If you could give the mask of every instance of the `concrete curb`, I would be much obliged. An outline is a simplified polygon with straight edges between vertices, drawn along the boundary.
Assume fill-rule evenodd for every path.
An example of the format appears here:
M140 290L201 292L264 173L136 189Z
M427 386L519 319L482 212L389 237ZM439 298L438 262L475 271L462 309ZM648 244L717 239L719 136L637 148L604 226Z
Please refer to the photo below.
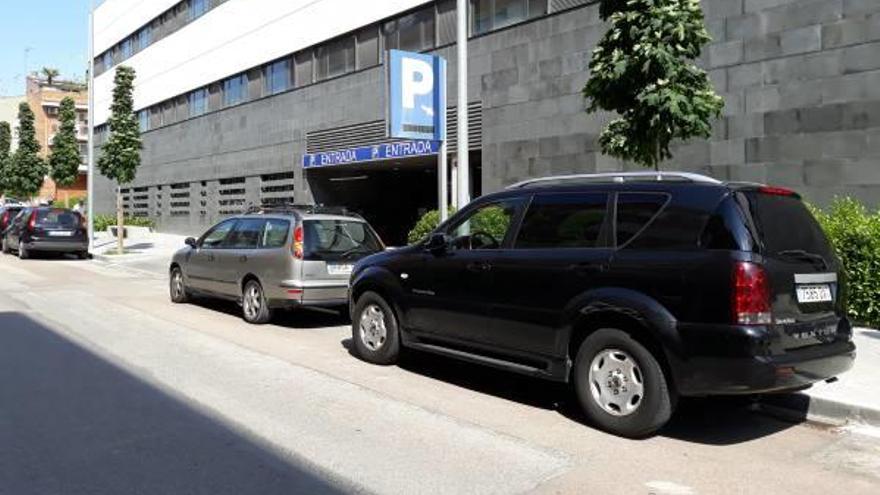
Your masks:
M804 421L837 427L852 424L866 425L874 427L880 427L880 409L811 396L803 393L794 394L763 396L757 407L764 412L787 420Z

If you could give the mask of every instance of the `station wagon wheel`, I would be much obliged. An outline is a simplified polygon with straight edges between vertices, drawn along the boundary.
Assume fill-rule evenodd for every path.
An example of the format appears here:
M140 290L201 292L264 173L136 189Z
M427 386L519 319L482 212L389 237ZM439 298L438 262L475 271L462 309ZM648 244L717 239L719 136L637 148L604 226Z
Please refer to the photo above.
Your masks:
M397 318L395 313L387 301L380 295L374 292L366 292L357 300L352 317L352 337L354 353L366 361L376 364L386 365L395 363L399 357L400 349L400 341Z
M184 277L182 271L178 266L172 269L170 276L170 294L172 302L180 304L188 302L189 296L185 284Z
M580 345L572 372L576 393L583 410L592 423L608 432L626 437L637 438L651 435L661 428L670 419L673 409L673 394L657 357L633 336L621 330L608 328L597 330L586 337Z
M271 320L272 313L269 306L261 285L255 280L250 280L245 285L242 297L242 306L244 319L248 322L254 324L264 324Z
M24 246L20 243L19 242L18 253L18 257L23 260L29 258L30 254Z

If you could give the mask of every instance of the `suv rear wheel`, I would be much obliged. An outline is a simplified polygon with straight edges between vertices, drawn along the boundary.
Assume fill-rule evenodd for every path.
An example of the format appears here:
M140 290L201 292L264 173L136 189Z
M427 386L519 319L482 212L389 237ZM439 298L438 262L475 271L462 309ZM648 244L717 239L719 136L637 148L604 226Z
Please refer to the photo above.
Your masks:
M264 324L269 322L272 316L272 312L268 305L264 292L260 283L255 280L250 280L245 285L242 297L243 318L249 323L254 324Z
M394 364L398 360L400 349L398 327L396 316L387 302L378 294L374 292L365 292L358 300L352 318L352 335L355 354L364 360L375 364L386 365Z
M577 395L583 409L591 421L605 431L627 437L636 438L651 435L661 428L671 417L673 408L671 394L661 366L651 352L625 332L615 329L601 329L588 336L581 344L575 361L574 380Z

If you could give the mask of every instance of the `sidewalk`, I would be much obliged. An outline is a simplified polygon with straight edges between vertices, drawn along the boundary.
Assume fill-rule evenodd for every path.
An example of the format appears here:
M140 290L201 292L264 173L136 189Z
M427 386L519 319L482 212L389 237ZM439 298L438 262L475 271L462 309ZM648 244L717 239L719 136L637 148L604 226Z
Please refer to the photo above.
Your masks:
M93 258L104 263L142 270L157 274L167 274L168 265L174 253L185 246L184 240L188 237L183 235L158 233L154 232L145 237L127 239L123 242L127 254L119 255L115 254L116 250L116 239L105 233L99 233L92 254Z

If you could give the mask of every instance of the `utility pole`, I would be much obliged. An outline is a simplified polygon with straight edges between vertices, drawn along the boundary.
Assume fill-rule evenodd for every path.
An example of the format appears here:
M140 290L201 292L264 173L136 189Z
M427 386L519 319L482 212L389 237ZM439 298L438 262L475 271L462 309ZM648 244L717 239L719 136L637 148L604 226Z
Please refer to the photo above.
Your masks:
M458 81L457 100L457 186L458 200L456 206L460 209L464 208L470 201L470 178L469 155L468 88L468 20L469 0L457 0L457 77Z
M87 184L88 248L90 253L94 247L94 173L95 169L94 164L94 120L95 116L94 93L94 11L95 7L94 0L91 0L89 15L89 29L88 50L89 54L88 85L88 145Z

